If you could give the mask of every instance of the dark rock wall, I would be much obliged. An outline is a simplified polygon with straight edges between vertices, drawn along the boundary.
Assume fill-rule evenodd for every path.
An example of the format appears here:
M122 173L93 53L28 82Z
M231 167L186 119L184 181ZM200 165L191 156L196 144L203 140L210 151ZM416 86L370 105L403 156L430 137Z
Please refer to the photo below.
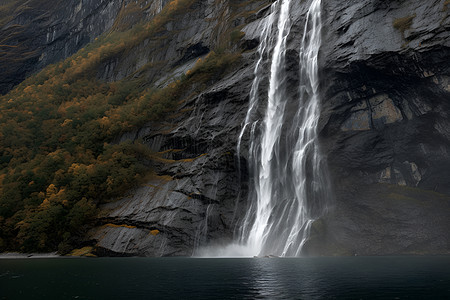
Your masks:
M450 203L450 151L449 127L450 97L449 75L450 17L445 1L351 1L344 4L326 1L324 9L326 13L325 32L325 42L322 49L323 109L321 134L335 188L336 202L333 211L317 225L317 235L325 234L322 240L313 238L309 249L311 253L359 255L414 253L449 253Z
M135 0L58 0L54 1L42 0L22 1L17 9L11 12L15 16L1 27L0 32L1 48L3 52L0 57L0 61L4 69L0 75L0 94L4 94L21 82L28 76L40 70L49 64L55 63L72 55L97 37L113 28L113 25L117 24L120 11L132 2L139 3ZM120 20L120 22L130 26L146 19L150 19L160 12L168 0L161 0L147 1L139 0L141 6L150 4L147 10L140 15L130 20Z
M313 255L358 255L432 253L450 253L450 131L449 116L450 110L449 13L450 5L444 0L417 1L352 0L348 1L323 1L323 44L320 55L322 110L319 128L322 148L327 156L334 192L334 203L325 217L315 222L305 253ZM200 246L210 243L225 243L231 241L239 220L245 212L247 191L246 148L249 141L244 137L241 157L236 156L236 143L247 108L260 32L258 28L273 1L257 1L213 0L196 2L184 16L167 24L163 39L148 39L127 54L104 63L98 71L98 78L109 81L122 79L128 76L145 76L149 85L163 86L192 67L197 59L220 45L220 37L236 28L246 33L234 50L243 49L241 65L228 74L222 74L222 80L183 102L177 114L160 124L150 124L118 139L142 139L154 151L164 155L157 167L158 175L143 186L131 191L124 199L103 206L98 225L86 238L96 244L99 255L144 255L148 256L191 255ZM13 22L35 24L25 36L36 36L33 40L38 54L16 69L14 76L0 78L2 92L7 90L31 72L69 55L112 26L123 0L74 1L57 8L58 14L49 16L38 22L34 16L20 16ZM296 69L305 13L310 1L293 1L292 28L287 55L290 65L292 91L296 89ZM148 17L157 13L166 1L156 0ZM144 73L135 73L145 64L152 64Z
M450 204L449 113L449 20L447 7L443 1L323 1L323 45L321 50L322 112L319 129L323 148L327 155L334 189L334 203L326 216L314 223L311 238L305 249L305 255L360 255L449 253ZM258 26L266 14L270 1L247 5L251 15L239 21L225 17L220 24L243 24L244 37L241 45L247 49L243 56L241 67L199 96L185 103L181 109L184 113L161 130L143 129L129 136L142 136L155 151L180 149L167 157L176 161L160 165L159 174L168 177L165 183L153 183L134 192L132 196L112 205L105 212L105 220L132 225L137 228L104 226L92 231L100 249L128 255L190 255L201 245L231 241L246 207L246 148L249 141L244 137L241 157L236 157L236 141L247 107L260 31ZM167 43L172 52L170 61L175 61L180 73L189 64L189 49L200 49L199 56L205 48L214 48L214 31L209 30L211 23L200 20L205 14L227 9L228 2L222 1L213 5L204 3L196 8L178 29L181 33L176 40ZM290 61L291 85L295 91L299 48L308 2L294 2L293 25L287 55ZM160 230L158 236L144 235L153 228Z
M5 71L0 74L0 93L4 94L33 73L52 63L59 61L73 54L95 38L111 28L124 0L68 0L66 1L35 1L23 4L24 7L31 5L17 13L15 17L2 27L0 31L0 39L3 45L8 45L13 47L4 48L2 63L5 67Z
M195 250L211 241L226 243L232 241L236 225L246 201L245 181L246 177L245 156L242 160L242 169L237 166L236 144L242 121L245 117L249 91L253 78L254 52L243 53L238 67L227 74L218 74L222 79L215 84L205 87L202 93L184 102L174 116L161 124L152 124L125 135L120 139L141 139L154 151L164 155L157 168L158 177L152 179L144 186L130 192L129 196L117 202L106 205L100 218L102 225L92 230L88 238L95 240L98 254L162 256L195 254ZM149 68L144 75L155 85L163 86L192 67L198 58L218 47L220 40L217 35L224 35L247 21L229 22L234 19L241 20L240 14L267 6L267 1L254 1L233 11L232 1L202 1L195 4L182 19L168 24L166 33L170 38L146 41L132 54L108 68L111 73L103 79L118 78L134 70L133 60L164 61L166 65ZM159 230L156 235L151 234L152 230Z

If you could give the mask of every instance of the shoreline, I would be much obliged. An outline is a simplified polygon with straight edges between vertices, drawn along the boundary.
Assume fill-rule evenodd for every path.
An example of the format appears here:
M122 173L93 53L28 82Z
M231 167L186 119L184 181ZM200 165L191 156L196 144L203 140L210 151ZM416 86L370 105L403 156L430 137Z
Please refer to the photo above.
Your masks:
M59 258L63 256L58 255L57 252L45 253L27 253L11 252L7 252L5 253L0 253L0 259L19 259L28 258L32 259L41 258Z

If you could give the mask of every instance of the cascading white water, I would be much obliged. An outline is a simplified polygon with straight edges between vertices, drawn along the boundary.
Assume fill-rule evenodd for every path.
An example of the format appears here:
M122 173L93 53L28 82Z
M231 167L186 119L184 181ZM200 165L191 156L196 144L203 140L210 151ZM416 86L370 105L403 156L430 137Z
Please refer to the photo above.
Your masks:
M290 12L291 0L279 0L272 5L270 14L264 21L260 45L258 50L259 56L255 69L255 77L250 94L250 103L245 122L238 141L238 153L241 149L241 141L246 131L250 129L249 162L249 170L251 179L250 198L251 203L243 222L240 236L241 254L250 255L298 256L308 236L311 222L325 212L328 193L328 182L326 171L317 140L317 126L319 117L318 72L318 55L321 42L321 0L313 0L308 10L300 49L299 88L297 93L288 90L288 79L286 69L286 58L287 42L290 32ZM265 66L270 64L269 87L267 93L268 102L263 123L256 119L256 110L261 104L258 96L260 85L266 73Z

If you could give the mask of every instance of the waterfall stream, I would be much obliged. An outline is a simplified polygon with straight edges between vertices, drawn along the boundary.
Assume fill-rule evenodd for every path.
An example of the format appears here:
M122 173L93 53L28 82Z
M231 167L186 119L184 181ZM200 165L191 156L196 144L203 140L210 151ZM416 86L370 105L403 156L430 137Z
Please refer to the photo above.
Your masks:
M248 136L249 193L248 198L249 206L240 225L236 243L223 247L207 247L198 252L202 256L298 256L302 254L302 249L309 236L312 223L325 213L330 196L326 165L320 150L317 133L318 120L320 116L319 97L318 55L321 44L321 0L312 0L306 15L303 33L298 53L299 66L292 68L292 62L287 58L288 42L292 28L290 11L293 0L277 0L272 4L270 12L260 23L261 36L250 95L248 111L238 139L237 147L238 157L242 155L242 141ZM290 75L288 71L290 63Z
M286 66L287 39L290 33L290 12L291 0L279 0L272 5L270 14L264 19L261 41L258 51L259 57L255 69L255 77L250 94L250 103L245 122L238 141L238 152L241 148L241 140L247 130L250 130L249 167L251 182L249 199L251 203L241 227L240 241L247 255L297 256L301 254L302 247L308 237L311 224L314 220L325 212L329 186L326 171L317 140L317 125L320 114L318 88L318 54L321 43L321 0L313 0L307 13L303 36L299 51L299 89L294 100L288 88ZM267 106L263 122L256 119L255 112L261 104L258 95L261 82L268 72L269 86L267 92ZM264 68L270 65L270 73Z

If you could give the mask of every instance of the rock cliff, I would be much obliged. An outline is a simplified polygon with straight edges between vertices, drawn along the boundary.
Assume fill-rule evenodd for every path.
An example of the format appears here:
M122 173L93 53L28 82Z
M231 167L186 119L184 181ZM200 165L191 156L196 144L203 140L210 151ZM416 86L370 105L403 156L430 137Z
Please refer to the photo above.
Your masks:
M311 236L305 248L305 255L368 255L430 253L450 253L450 121L450 60L450 2L445 0L418 1L414 0L384 1L380 0L336 1L323 2L323 42L320 54L321 99L320 140L327 157L334 194L334 200L328 214L313 224ZM212 243L223 244L230 242L247 206L248 172L246 166L248 137L244 137L240 157L236 151L236 143L246 113L256 60L256 49L259 42L259 25L267 14L271 1L208 0L194 1L179 19L168 22L159 36L146 39L130 51L103 63L96 73L100 80L112 81L131 76L145 78L146 84L157 87L166 85L192 68L196 60L221 47L227 47L241 53L240 63L233 71L217 75L220 80L202 88L202 92L186 98L172 117L158 124L150 123L120 137L116 141L142 139L147 146L162 157L156 164L157 176L141 187L132 190L121 200L104 205L96 226L86 237L86 242L95 244L98 255L144 255L149 256L192 255L201 246ZM6 91L30 73L73 53L98 35L112 28L123 6L134 1L106 0L82 0L54 7L58 14L22 14L8 24L29 24L21 34L29 42L34 54L1 78L1 91ZM295 70L298 63L298 53L308 0L293 3L292 27L286 54L292 66L292 88L296 89ZM145 1L149 8L144 13L130 17L128 27L138 22L139 18L153 18L167 1ZM2 34L8 34L8 25L4 25Z
M0 38L2 42L2 65L5 71L0 75L0 93L4 94L17 84L21 82L28 76L49 64L56 62L73 54L82 47L93 40L99 35L111 28L120 9L122 1L84 1L73 0L69 1L18 1L4 13L14 17L6 18L0 32Z
M450 237L448 233L450 205L449 145L448 103L449 91L449 21L446 1L419 2L415 1L351 1L344 3L329 0L323 7L325 15L324 40L321 52L322 95L321 140L327 154L335 195L334 204L328 215L314 224L312 235L304 253L315 255L358 255L436 253L448 253ZM157 151L183 149L172 157L177 161L161 168L161 174L172 176L170 181L139 189L133 196L111 206L106 215L126 224L136 224L136 229L104 227L95 233L99 246L117 253L156 255L190 255L201 243L231 239L233 230L245 209L246 189L245 149L242 157L235 157L237 136L244 114L255 62L254 50L249 49L244 53L241 68L185 105L182 109L190 112L173 121L174 127L168 134L150 133L142 134ZM258 25L267 12L263 6L245 19L243 45L257 45L259 38ZM292 64L296 63L306 7L305 3L296 3L293 26L296 33L289 42ZM137 219L160 230L160 236L147 236L143 243ZM204 37L202 45L210 45ZM228 24L237 21L225 18Z
M327 232L326 245L321 245L316 251L329 254L340 250L348 254L447 253L450 249L448 229L450 176L448 170L449 166L449 130L448 115L450 108L448 101L449 93L449 32L450 20L446 1L417 2L413 1L357 1L344 6L327 2L324 8L328 15L326 41L323 46L323 126L322 135L335 187L336 201L334 210L319 227Z
M0 93L4 94L27 77L48 65L59 61L70 56L102 34L120 26L131 26L139 22L150 19L160 12L167 0L147 1L139 1L139 5L146 10L140 13L127 14L127 19L123 21L121 13L129 6L136 5L137 1L127 0L76 0L60 1L34 0L28 1L20 0L15 2L6 0L3 9L0 13L0 36L2 52L1 62L5 69L0 76Z
M239 67L228 74L218 74L223 78L212 86L206 87L203 92L183 103L174 117L163 124L152 124L125 135L121 139L143 139L146 145L164 157L158 168L158 175L163 177L149 181L147 185L130 192L130 196L104 207L101 219L103 223L123 225L119 226L104 225L92 230L90 237L96 241L99 253L109 255L147 255L152 256L181 255L192 255L198 247L210 241L231 241L236 224L242 212L236 211L239 200L246 201L246 192L240 181L246 177L244 157L241 168L237 167L236 142L242 120L245 116L249 90L252 83L254 51L243 52ZM143 51L154 51L152 59L167 61L165 68L171 68L169 75L155 76L155 72L164 72L159 69L148 74L148 78L160 86L191 68L197 59L218 46L220 34L228 34L246 21L244 15L250 11L266 7L267 3L263 1L255 2L236 8L227 1L204 1L198 4L178 22L167 25L171 38L164 41L166 52L151 49ZM252 48L253 40L239 42L236 47ZM159 230L156 235L148 234L152 230ZM237 18L232 23L229 16ZM115 74L121 73L113 67Z

